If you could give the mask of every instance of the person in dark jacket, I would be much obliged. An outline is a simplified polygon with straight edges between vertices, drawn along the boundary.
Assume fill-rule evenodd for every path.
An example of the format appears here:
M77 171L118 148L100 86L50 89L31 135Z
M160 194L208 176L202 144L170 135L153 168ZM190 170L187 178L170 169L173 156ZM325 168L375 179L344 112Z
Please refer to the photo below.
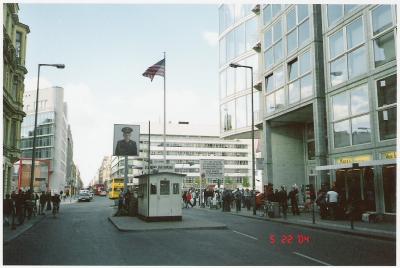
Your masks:
M40 215L44 215L44 208L46 204L46 195L44 191L42 191L42 192L39 199L40 207L39 213Z
M46 199L47 205L46 210L48 211L52 209L51 204L51 193L48 191L46 194Z
M288 198L287 193L284 187L285 186L281 186L281 190L279 191L277 195L278 195L278 201L281 209L283 213L284 219L286 219L287 215L287 211L288 207L287 200Z
M242 197L241 192L237 187L237 189L235 193L236 210L236 212L242 211L241 210L241 201Z
M297 198L298 190L297 188L293 186L291 191L289 192L288 199L292 200L291 201L291 206L293 215L300 215L298 206L298 202Z
M6 198L3 201L3 216L4 222L6 225L10 225L10 218L12 214L13 206L13 202L10 198L10 194L6 194Z

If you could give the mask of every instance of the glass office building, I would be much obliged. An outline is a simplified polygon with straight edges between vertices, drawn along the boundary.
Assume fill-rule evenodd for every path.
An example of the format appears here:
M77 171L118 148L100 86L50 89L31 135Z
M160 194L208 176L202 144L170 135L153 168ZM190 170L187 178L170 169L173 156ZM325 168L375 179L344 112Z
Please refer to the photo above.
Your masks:
M260 90L256 124L262 144L263 174L263 184L273 183L274 187L313 184L318 191L323 186L334 187L347 199L351 197L359 200L363 210L387 214L395 213L396 147L396 87L397 75L395 43L397 33L395 5L295 5L269 4L265 5L254 5L244 8L240 5L220 5L220 50L221 136L226 138L238 136L248 136L250 128L243 127L244 116L240 111L248 108L241 99L245 94L237 77L239 69L228 68L230 62L248 65L246 55L253 55L258 61L257 74L254 79L256 90ZM258 41L249 52L236 39L237 34L241 35L243 23L246 35L246 22L256 20Z

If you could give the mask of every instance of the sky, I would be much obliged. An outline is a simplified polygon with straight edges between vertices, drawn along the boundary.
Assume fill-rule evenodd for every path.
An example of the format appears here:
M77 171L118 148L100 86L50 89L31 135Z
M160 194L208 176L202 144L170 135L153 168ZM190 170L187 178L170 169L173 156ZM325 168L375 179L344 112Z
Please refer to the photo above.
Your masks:
M28 73L25 78L25 91L36 89L37 77L37 64L42 63L65 63L66 69L47 68L42 67L40 77L40 87L59 86L64 88L64 97L68 107L68 119L71 126L74 145L74 161L78 166L85 184L92 180L101 164L103 157L112 154L113 124L134 124L148 121L162 123L163 117L163 78L157 75L152 82L141 74L149 67L163 58L163 52L166 52L167 121L189 121L193 124L219 124L218 95L218 5L152 4L31 4L20 4L19 20L30 27L27 43L27 53L26 66Z

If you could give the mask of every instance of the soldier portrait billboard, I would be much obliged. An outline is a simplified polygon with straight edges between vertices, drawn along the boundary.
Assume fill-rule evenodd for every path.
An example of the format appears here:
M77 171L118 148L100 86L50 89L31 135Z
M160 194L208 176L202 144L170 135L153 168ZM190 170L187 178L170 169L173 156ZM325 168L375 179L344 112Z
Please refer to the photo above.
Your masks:
M138 156L139 151L139 147L140 127L139 125L114 124L114 131L113 154L115 156Z

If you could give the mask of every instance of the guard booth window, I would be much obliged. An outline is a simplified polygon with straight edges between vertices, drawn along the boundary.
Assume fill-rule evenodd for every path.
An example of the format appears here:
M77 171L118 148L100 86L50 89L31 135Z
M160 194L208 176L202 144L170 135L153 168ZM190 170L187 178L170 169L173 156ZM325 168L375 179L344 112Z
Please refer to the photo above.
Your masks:
M150 194L151 193L153 195L157 194L157 185L153 184L151 184Z
M179 194L179 183L174 183L173 186L173 194Z
M170 193L170 181L166 180L162 181L160 181L160 195L169 195Z

